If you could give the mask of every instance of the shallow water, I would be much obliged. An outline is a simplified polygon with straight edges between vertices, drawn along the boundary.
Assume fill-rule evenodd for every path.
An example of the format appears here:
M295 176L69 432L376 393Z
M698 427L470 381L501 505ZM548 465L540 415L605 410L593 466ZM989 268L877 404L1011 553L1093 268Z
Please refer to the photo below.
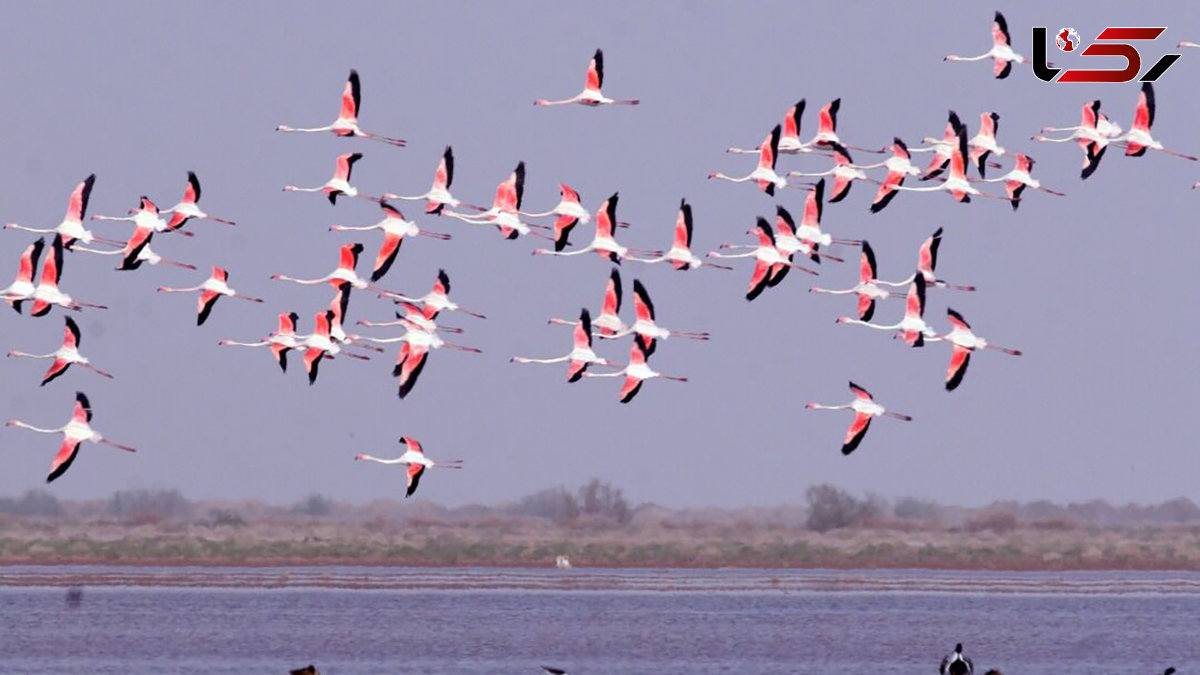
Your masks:
M964 642L980 673L994 666L1009 674L1157 674L1170 664L1187 673L1200 667L1200 573L1013 573L901 571L438 569L372 568L188 568L0 567L0 673L279 673L313 662L327 675L359 673L539 673L541 663L569 668L572 673L812 673L935 673L941 656L957 641ZM63 587L85 581L82 603L70 607Z

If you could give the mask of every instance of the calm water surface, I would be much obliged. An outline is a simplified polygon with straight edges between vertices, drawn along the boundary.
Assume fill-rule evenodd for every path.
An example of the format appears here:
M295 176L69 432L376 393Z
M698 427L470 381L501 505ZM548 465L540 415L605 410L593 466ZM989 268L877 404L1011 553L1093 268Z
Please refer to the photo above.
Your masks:
M279 673L313 662L327 675L363 673L540 673L539 664L561 665L576 675L607 673L936 674L939 658L957 641L965 642L979 673L996 666L1007 674L1159 674L1170 664L1185 674L1200 672L1200 573L981 573L916 571L646 570L534 570L298 568L286 569L0 567L0 673L218 674ZM65 586L85 581L82 603L67 604Z

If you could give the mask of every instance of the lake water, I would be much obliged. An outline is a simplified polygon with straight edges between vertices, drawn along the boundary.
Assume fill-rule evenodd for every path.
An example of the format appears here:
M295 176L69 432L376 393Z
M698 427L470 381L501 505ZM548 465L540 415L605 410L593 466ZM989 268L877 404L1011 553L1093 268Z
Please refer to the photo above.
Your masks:
M324 675L396 673L532 674L544 663L567 668L574 675L626 673L930 674L957 640L964 643L980 674L993 666L1008 674L1158 675L1170 664L1185 674L1200 672L1200 573L1027 573L805 570L571 570L537 569L0 567L0 673L224 674L279 673L314 662ZM66 601L66 586L83 583L83 599L75 606Z

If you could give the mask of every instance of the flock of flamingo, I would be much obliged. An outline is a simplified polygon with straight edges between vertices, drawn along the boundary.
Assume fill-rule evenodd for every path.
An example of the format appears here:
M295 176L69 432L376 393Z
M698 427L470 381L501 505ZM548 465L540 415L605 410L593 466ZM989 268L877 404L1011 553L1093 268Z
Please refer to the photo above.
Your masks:
M640 279L632 279L634 322L620 318L624 290L620 264L667 265L678 271L734 269L715 260L754 260L744 297L751 301L778 285L793 271L816 276L815 264L846 261L829 250L839 247L858 248L858 281L848 288L810 288L811 293L854 296L855 313L836 322L888 332L911 348L944 342L950 350L945 389L959 388L973 354L988 349L1015 356L1021 352L997 346L975 332L962 313L946 308L947 330L940 331L924 317L929 291L975 291L973 286L949 283L935 273L944 231L940 227L920 245L914 273L897 281L879 280L875 253L868 241L834 237L821 225L826 205L846 201L856 181L876 185L868 210L878 214L902 193L945 192L962 204L975 197L1007 201L1015 211L1031 193L1063 196L1032 177L1034 158L999 145L1000 114L984 111L974 136L952 110L942 135L913 148L897 136L886 149L848 144L838 135L839 98L819 108L816 134L806 142L799 136L807 102L801 98L755 148L728 148L727 153L757 155L757 164L744 176L710 173L710 179L750 184L779 201L787 188L806 191L799 222L783 204L776 202L774 222L759 216L747 231L750 241L725 243L703 256L693 252L694 217L690 203L681 200L668 249L642 250L619 244L618 192L606 197L592 213L577 190L560 183L560 202L545 212L524 211L525 164L521 161L497 187L490 208L463 202L451 193L456 165L452 147L446 146L426 193L366 195L350 182L361 152L339 154L331 179L315 187L285 186L283 191L321 193L335 207L339 198L371 200L379 205L381 220L368 226L330 225L337 232L380 232L382 239L368 276L357 271L363 243L342 244L335 269L324 276L306 278L274 274L271 280L333 289L331 302L313 314L312 333L300 333L301 315L282 310L276 328L255 341L220 340L219 345L267 349L285 373L290 352L298 352L310 385L316 383L320 363L342 357L367 361L391 344L399 345L392 372L402 399L411 394L433 351L444 348L479 354L479 349L450 341L446 336L465 332L438 322L444 312L486 318L452 301L450 274L440 270L428 294L408 295L382 286L406 238L447 239L453 234L426 229L402 213L400 201L422 202L425 217L496 229L505 240L528 236L546 241L536 256L571 257L592 253L613 263L599 311L581 310L577 317L548 319L550 324L572 327L571 351L559 356L513 356L517 364L565 364L567 380L621 378L620 401L628 404L652 378L686 382L686 377L656 372L649 364L659 344L674 339L709 340L709 333L660 327L649 289ZM66 261L76 253L115 256L120 271L161 264L196 271L195 265L162 257L150 248L154 235L191 237L188 225L198 221L235 225L200 209L201 185L196 173L188 172L181 201L163 211L146 195L124 216L91 215L90 220L133 224L126 240L101 236L84 227L96 176L88 176L71 191L65 216L56 227L44 229L15 224L4 227L54 236L33 241L21 254L16 278L0 295L14 310L40 318L55 308L74 311L106 308L71 297L60 287ZM1093 175L1110 144L1133 158L1154 151L1195 161L1195 157L1167 148L1150 132L1156 115L1153 84L1142 84L1128 132L1100 112L1100 101L1084 103L1079 125L1043 128L1032 140L1055 143L1076 142L1084 154L1082 179ZM68 470L85 440L132 451L103 437L90 427L93 411L86 394L78 393L70 422L50 430L12 419L8 425L64 437L46 480L54 481ZM340 113L330 125L314 127L277 126L281 133L325 133L403 148L407 141L360 128L361 82L352 70L342 92ZM884 408L865 387L851 382L852 401L840 405L806 404L809 409L850 410L855 414L841 446L847 456L860 446L873 418L913 419ZM8 356L51 360L41 384L61 378L74 365L111 379L79 352L83 337L76 322L67 315L61 348L45 354L11 351ZM164 293L197 293L196 323L205 324L222 298L264 303L235 290L226 269L214 264L210 276L193 286L157 288ZM596 50L587 68L583 91L569 99L533 101L535 106L636 106L639 100L606 97L603 52ZM393 301L394 319L356 322L364 328L401 328L399 336L351 334L344 323L353 290ZM407 466L407 495L412 496L426 468L461 468L461 461L431 460L416 439L404 436L402 456L388 460L361 454L355 459ZM978 57L946 56L947 61L993 60L993 76L1001 80L1026 59L1013 50L1004 16L997 12L992 25L993 48ZM823 171L783 171L776 167L780 155L805 155L833 162ZM618 340L631 337L627 362L614 362L596 354L594 340ZM904 299L903 312L891 323L873 323L879 300ZM590 224L595 230L586 245L570 241L575 229ZM851 152L891 155L878 163L856 164ZM998 161L1012 155L1012 168L988 178L988 171L1004 168ZM914 165L913 154L930 154L924 170ZM987 183L1003 184L1003 195L982 190Z

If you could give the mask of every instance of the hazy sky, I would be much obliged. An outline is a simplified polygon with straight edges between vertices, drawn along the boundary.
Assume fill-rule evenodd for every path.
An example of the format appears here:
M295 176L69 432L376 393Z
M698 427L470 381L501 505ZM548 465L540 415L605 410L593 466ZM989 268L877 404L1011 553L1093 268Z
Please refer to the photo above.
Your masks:
M194 239L160 234L153 247L166 257L229 268L231 285L266 304L221 300L205 326L195 327L195 296L156 294L158 285L190 286L207 275L161 266L117 274L114 258L69 254L61 286L77 298L112 306L79 315L85 355L118 377L110 382L78 368L39 389L46 362L0 359L0 416L55 427L68 420L76 388L92 397L97 431L140 450L135 456L88 444L70 473L50 487L59 497L86 498L134 487L177 487L190 496L291 500L314 490L356 501L401 494L401 470L353 462L356 452L391 456L402 433L421 439L432 457L465 458L467 470L428 477L420 495L448 504L507 501L546 486L608 478L640 502L734 506L798 501L811 483L976 504L999 498L1158 500L1178 495L1199 498L1196 284L1200 165L1159 154L1128 160L1114 148L1091 180L1079 181L1079 148L1028 141L1043 126L1076 124L1082 102L1101 97L1106 113L1128 129L1138 85L1046 85L1023 66L996 82L987 63L942 63L944 53L981 54L990 44L991 7L943 5L935 13L879 2L865 22L858 6L787 2L747 6L711 3L483 3L298 5L233 3L19 4L0 26L0 149L0 221L53 227L75 182L97 173L90 213L122 215L144 192L166 207L178 200L189 168L202 178L202 207L240 226L193 222ZM361 240L366 274L380 242L379 233L328 233L329 224L374 224L379 210L369 202L280 192L282 185L323 183L339 152L363 151L353 181L366 193L425 191L444 145L456 149L458 197L483 204L519 159L527 162L526 208L550 209L560 180L578 188L590 209L618 189L625 245L666 247L681 196L694 203L696 252L735 240L776 202L749 186L704 180L708 172L746 173L755 160L723 153L730 144L754 144L802 96L809 104L801 136L811 137L820 105L841 96L840 135L850 143L870 146L940 134L950 107L975 131L982 110L1000 113L1000 144L1036 157L1035 176L1068 197L1030 194L1016 214L1001 200L959 205L943 194L902 194L880 215L867 210L874 186L857 184L844 202L826 206L823 227L838 236L870 239L884 279L910 275L921 240L945 226L938 273L979 292L930 291L927 317L942 330L947 303L965 315L979 333L1026 355L978 354L962 387L950 394L942 386L950 349L942 344L911 351L882 333L833 323L854 308L852 299L808 294L810 280L796 273L752 303L743 300L750 260L731 273L626 264L621 274L647 284L664 327L712 332L712 342L662 342L651 365L692 382L650 381L631 405L620 405L614 379L565 384L563 368L511 365L510 355L557 356L570 350L570 331L544 321L598 307L610 265L596 257L531 258L540 240L503 241L496 231L420 215L421 225L454 233L450 243L420 238L405 244L383 287L424 294L440 266L452 275L456 299L490 319L446 316L483 355L436 351L409 399L396 397L393 350L366 363L343 359L324 364L316 387L307 386L297 357L285 378L265 351L218 348L219 338L259 339L283 310L299 311L305 333L332 291L269 281L269 275L322 276L334 268L339 244ZM1141 48L1147 65L1182 39L1200 40L1200 6L1078 2L1032 12L1030 4L1004 7L1017 51L1030 55L1030 25L1073 26L1087 42L1107 25L1169 25L1164 38ZM1180 151L1200 153L1199 51L1190 51L1159 81L1155 135ZM58 440L20 430L0 428L0 495L41 486ZM331 122L348 69L362 74L362 127L410 140L405 150L356 139L274 133L274 125L318 126ZM876 421L861 448L848 459L838 451L850 414L804 411L804 402L844 403L850 378L916 422ZM606 94L643 100L637 108L533 108L532 99L573 96L594 48L606 50ZM3 309L3 349L51 352L61 341L62 311L35 320ZM0 271L7 286L30 233L0 232ZM349 319L390 317L391 304L357 292ZM819 285L844 288L856 280L856 264L825 264ZM780 169L822 170L829 162L818 157L783 157ZM624 362L629 342L600 342L601 353ZM801 211L804 193L787 189L779 203ZM125 238L126 224L94 223L97 232ZM884 303L877 320L896 321L901 305ZM1054 50L1060 66L1084 63Z

